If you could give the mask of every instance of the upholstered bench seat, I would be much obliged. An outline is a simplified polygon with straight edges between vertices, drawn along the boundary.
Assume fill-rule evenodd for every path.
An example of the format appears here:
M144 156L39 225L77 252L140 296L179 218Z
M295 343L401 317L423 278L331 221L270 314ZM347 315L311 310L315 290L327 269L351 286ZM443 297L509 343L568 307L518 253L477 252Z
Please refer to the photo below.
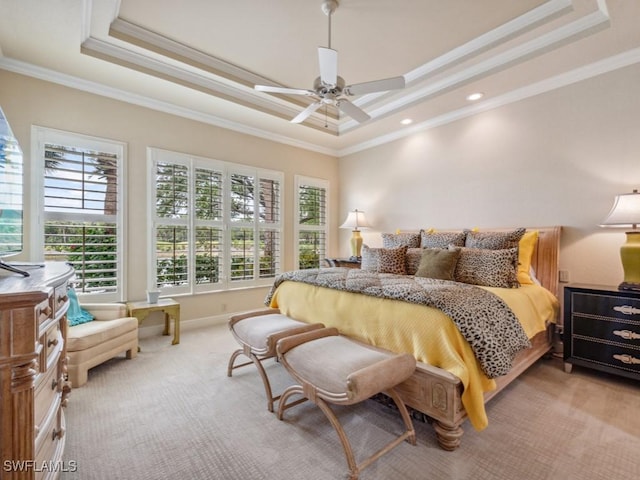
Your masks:
M351 479L357 479L360 471L377 459L406 440L415 445L415 432L406 407L394 389L394 387L409 378L416 368L416 360L411 354L397 354L366 345L339 335L336 328L325 328L284 338L277 343L278 358L284 366L299 384L288 387L281 396L278 411L278 418L282 420L284 411L308 399L320 407L336 430L346 455ZM397 406L405 425L405 432L398 436L386 446L358 464L355 459L350 443L339 421L328 404L350 405L363 401L382 391L392 398ZM289 397L298 395L303 397L287 404Z
M278 309L266 309L262 310L246 312L241 314L233 315L230 319L228 324L232 334L241 346L241 348L233 352L228 364L227 375L231 378L233 370L252 363L256 366L263 382L267 399L267 409L273 413L273 403L281 397L273 395L268 377L262 365L262 361L276 356L276 347L278 340L290 335L306 332L321 328L323 324L310 324L295 320L280 313ZM252 361L237 365L233 365L240 354L247 356Z
M138 322L136 318L126 316L126 306L119 304L86 304L82 306L96 318L90 322L68 327L67 338L68 374L73 389L86 384L88 377L88 370L116 356L121 353L126 352L126 358L130 359L137 356L138 344Z

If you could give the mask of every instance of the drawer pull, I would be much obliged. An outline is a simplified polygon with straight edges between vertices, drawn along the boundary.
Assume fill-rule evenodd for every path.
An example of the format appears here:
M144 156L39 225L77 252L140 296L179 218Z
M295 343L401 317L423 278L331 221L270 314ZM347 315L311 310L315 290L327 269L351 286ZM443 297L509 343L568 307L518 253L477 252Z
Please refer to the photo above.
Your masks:
M67 301L68 300L68 296L65 292L65 294L59 296L58 299L58 303L63 303Z
M39 316L42 315L43 315L46 317L50 317L52 314L52 310L50 306L48 306L41 310L40 311Z
M622 305L624 306L619 306L613 307L613 310L617 311L626 315L629 315L640 314L640 309L627 305Z
M633 365L636 364L640 365L640 358L636 358L630 355L626 354L621 354L623 355L613 355L613 358L627 364Z
M52 439L54 442L57 438L61 438L63 437L65 433L65 429L63 428L59 428L61 429L54 429L52 433Z
M55 390L59 383L58 379L53 378L51 385L51 389L54 390Z
M59 340L57 337L54 339L49 339L47 343L48 348L49 347L53 346L57 346L59 342Z
M630 340L640 339L640 334L638 333L633 332L629 330L614 330L614 335L617 335L625 339Z

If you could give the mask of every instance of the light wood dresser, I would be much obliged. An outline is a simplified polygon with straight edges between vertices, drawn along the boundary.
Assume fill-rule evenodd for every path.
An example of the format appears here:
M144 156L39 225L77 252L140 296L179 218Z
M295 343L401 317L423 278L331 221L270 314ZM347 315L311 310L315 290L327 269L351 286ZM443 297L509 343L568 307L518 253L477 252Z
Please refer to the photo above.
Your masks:
M26 277L16 274L0 273L0 455L2 462L0 469L0 479L56 479L64 467L62 457L65 441L65 424L63 408L66 404L70 388L66 379L66 348L65 343L67 330L66 313L68 307L67 284L75 271L63 262L52 262L41 268L29 268L30 276Z

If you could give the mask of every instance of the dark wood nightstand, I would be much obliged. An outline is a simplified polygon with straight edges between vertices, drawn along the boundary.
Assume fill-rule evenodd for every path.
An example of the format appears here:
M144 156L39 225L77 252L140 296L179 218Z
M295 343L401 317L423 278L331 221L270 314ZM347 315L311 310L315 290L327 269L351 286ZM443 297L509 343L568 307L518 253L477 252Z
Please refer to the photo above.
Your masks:
M336 258L325 258L325 261L329 267L343 267L359 269L361 265L360 259L352 258L344 258L340 259Z
M634 379L640 380L640 292L622 291L615 287L591 285L567 285L564 290L564 329L563 334L565 371L570 373L574 364Z

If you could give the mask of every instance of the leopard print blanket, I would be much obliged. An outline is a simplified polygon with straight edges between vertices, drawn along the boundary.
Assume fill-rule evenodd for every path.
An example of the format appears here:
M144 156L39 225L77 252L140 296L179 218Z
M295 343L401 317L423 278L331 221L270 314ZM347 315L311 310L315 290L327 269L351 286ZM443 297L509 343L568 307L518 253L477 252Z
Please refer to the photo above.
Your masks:
M420 304L440 309L452 319L463 336L467 340L487 377L494 378L506 374L511 368L514 356L520 351L531 346L526 334L511 309L495 294L472 285L457 282L404 275L377 273L354 269L338 267L290 271L278 275L265 300L265 304L269 305L277 287L285 281L295 281L328 288Z

